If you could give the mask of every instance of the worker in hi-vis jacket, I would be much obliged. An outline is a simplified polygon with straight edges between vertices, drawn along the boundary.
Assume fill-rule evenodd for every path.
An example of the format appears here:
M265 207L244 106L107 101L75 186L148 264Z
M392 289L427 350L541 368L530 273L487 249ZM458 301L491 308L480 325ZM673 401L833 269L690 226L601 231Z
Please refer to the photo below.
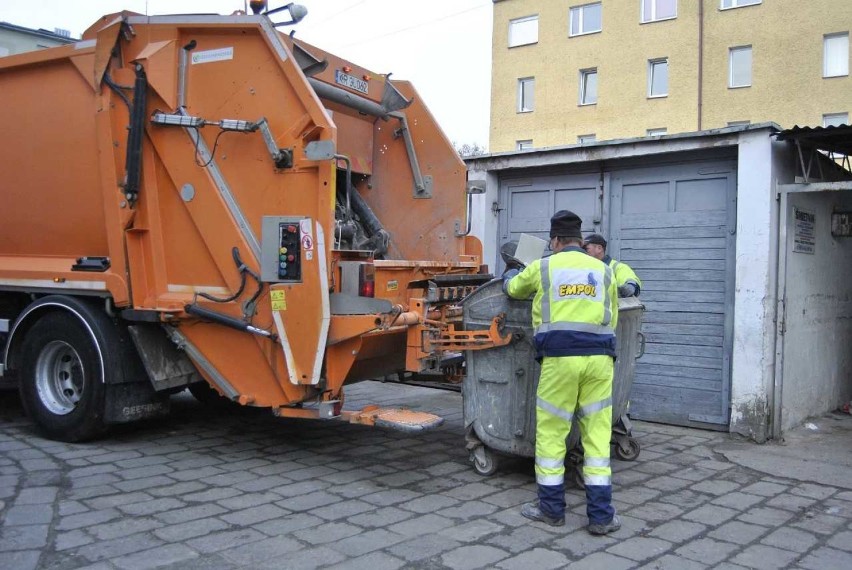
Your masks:
M560 210L551 218L550 239L551 256L534 261L522 271L513 270L504 275L504 290L511 298L524 299L533 295L532 320L537 357L542 364L537 392L535 466L539 500L522 506L521 513L524 517L554 526L564 525L565 500L564 485L566 442L575 414L579 419L580 436L584 451L583 477L587 498L588 532L602 536L620 529L620 522L611 504L610 441L611 437L613 369L616 346L615 330L618 314L617 290L611 267L583 252L580 217L570 211Z
M614 259L606 253L607 245L606 239L601 234L591 234L586 239L583 246L586 252L591 256L602 261L612 268L620 297L624 297L639 296L641 288L641 281L631 267L625 263Z

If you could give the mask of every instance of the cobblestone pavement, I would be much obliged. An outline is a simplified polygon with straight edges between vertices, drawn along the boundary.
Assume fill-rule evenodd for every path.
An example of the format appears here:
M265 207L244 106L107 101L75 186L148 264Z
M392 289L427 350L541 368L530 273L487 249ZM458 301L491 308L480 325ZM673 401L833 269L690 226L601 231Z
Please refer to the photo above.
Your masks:
M240 410L225 414L204 408L186 394L176 397L170 418L121 428L102 441L81 445L57 443L35 436L13 393L0 393L0 567L17 570L86 568L101 569L365 568L375 570L402 568L538 570L567 567L615 570L633 568L677 569L798 568L821 570L852 567L852 491L784 478L784 473L767 476L727 461L712 446L729 439L725 434L638 422L634 427L643 451L635 463L614 462L614 496L624 527L609 537L592 537L585 532L584 497L577 489L566 492L570 511L562 529L529 522L519 515L519 505L535 497L531 460L510 459L496 475L484 479L473 472L464 449L460 394L391 384L367 382L349 388L348 405L406 403L414 408L442 413L448 420L442 428L418 435L326 422L276 419L267 412Z

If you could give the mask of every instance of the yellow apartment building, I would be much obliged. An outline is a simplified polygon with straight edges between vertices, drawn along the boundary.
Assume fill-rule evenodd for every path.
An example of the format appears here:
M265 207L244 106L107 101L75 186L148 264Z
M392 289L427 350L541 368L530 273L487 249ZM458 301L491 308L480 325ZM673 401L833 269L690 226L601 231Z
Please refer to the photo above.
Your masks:
M786 129L795 125L822 126L848 123L852 105L852 80L849 75L849 35L852 28L852 0L493 0L493 55L490 152L557 146L595 141L705 130L750 123L773 121Z

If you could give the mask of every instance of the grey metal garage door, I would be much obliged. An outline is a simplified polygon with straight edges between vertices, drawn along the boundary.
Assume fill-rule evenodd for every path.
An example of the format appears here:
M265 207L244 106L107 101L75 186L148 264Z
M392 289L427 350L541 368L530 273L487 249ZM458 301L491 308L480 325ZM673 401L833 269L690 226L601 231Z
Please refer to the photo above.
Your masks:
M631 417L684 425L728 425L730 393L730 352L733 310L734 246L736 179L734 162L693 162L682 164L582 174L543 176L503 180L500 189L500 243L526 232L546 238L551 214L558 209L570 209L582 216L584 235L596 231L609 234L611 255L630 264L643 281L642 299L646 306L643 329L647 339L646 354L639 362L631 396Z
M611 203L611 253L631 265L643 281L641 297L646 306L643 329L647 340L646 355L638 362L631 398L631 417L680 424L712 424L727 426L729 418L730 386L730 354L733 312L735 200L736 192L735 163L694 163L669 167L616 172L612 174Z

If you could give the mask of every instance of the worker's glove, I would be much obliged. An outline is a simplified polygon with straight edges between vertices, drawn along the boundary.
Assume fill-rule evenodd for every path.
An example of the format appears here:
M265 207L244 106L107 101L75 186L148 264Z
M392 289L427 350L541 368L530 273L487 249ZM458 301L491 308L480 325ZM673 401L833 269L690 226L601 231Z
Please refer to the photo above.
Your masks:
M508 284L511 279L520 273L519 269L511 268L504 272L502 276L503 280L503 284L502 289L504 293L508 294Z
M624 297L631 297L637 295L637 290L636 286L632 283L626 283L618 288L618 296L623 298Z

